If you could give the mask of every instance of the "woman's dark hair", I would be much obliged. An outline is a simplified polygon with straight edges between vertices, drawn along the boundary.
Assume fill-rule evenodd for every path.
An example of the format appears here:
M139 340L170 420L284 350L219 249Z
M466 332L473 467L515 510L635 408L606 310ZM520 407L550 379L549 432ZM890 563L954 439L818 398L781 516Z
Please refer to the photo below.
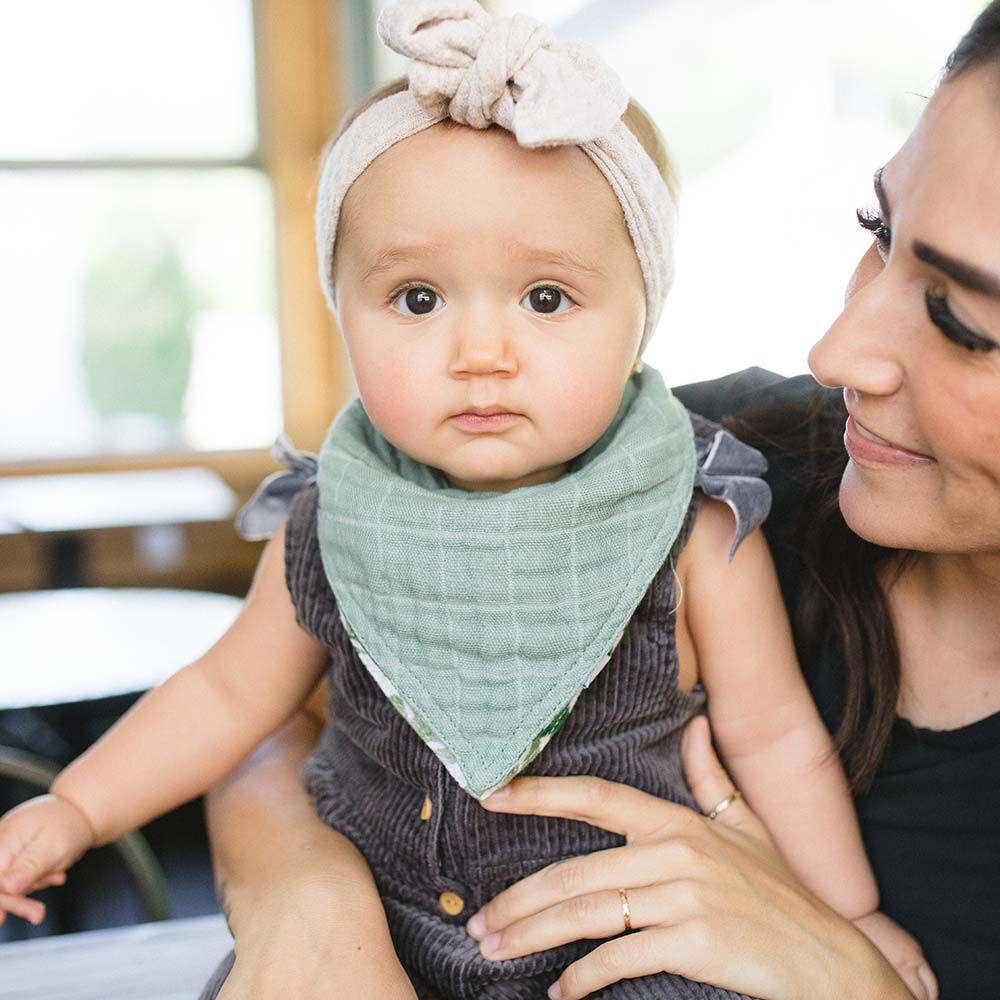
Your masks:
M802 408L771 409L726 422L746 441L774 455L801 462L804 495L800 521L788 540L803 565L801 588L792 602L798 651L804 670L823 659L825 649L833 642L843 653L845 668L841 692L843 699L834 739L855 794L863 794L871 788L890 741L899 696L900 654L886 594L915 555L878 546L857 536L848 527L839 509L839 485L848 460L842 443L846 410L826 397L817 397L817 403L807 411ZM943 87L969 71L995 62L1000 86L1000 0L993 0L983 11L949 57L942 76Z
M993 62L1000 62L1000 0L993 0L982 12L948 58L945 68L943 79L946 83L968 70Z

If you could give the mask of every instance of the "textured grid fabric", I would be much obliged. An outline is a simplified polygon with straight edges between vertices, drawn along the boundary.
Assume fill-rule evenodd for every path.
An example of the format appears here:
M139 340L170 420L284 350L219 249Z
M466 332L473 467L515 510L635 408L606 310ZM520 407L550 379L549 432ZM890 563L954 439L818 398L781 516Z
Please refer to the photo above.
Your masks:
M606 432L556 481L505 493L472 493L450 487L437 470L408 457L379 434L357 399L340 412L320 453L318 529L323 566L353 642L384 693L440 758L461 786L481 800L528 764L562 723L579 692L601 670L628 620L675 541L690 502L697 468L691 419L654 369L647 367L628 379L617 414Z

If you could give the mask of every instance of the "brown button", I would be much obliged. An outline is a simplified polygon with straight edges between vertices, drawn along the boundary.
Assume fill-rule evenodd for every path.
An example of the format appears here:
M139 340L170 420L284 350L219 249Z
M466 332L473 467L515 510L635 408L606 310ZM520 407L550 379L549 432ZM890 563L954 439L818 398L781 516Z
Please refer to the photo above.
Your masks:
M432 801L429 795L425 795L420 812L420 818L423 822L429 820L432 814Z
M453 892L447 891L442 893L439 898L439 903L444 912L451 916L456 916L462 912L464 908L464 902L462 898Z

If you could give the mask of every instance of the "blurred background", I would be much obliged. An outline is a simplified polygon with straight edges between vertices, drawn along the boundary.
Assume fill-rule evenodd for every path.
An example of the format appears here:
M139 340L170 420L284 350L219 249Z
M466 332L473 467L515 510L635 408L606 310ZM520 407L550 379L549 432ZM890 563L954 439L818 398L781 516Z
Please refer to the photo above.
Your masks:
M282 430L301 448L316 450L332 417L354 391L346 361L317 282L311 222L319 153L342 113L368 90L403 70L374 36L378 2L355 0L0 0L0 745L61 765L104 729L142 689L197 655L229 621L247 588L261 546L236 539L231 515L273 465L268 448ZM871 175L897 148L930 94L947 53L983 5L981 0L913 4L910 0L493 0L485 5L499 15L521 9L600 49L662 128L682 178L682 220L676 284L646 359L676 385L756 365L789 375L804 371L807 351L838 312L847 278L869 240L853 219L855 208L872 205ZM173 913L206 912L214 907L197 802L149 838L167 870ZM122 908L109 875L100 874L102 906L87 913L71 905L39 933L141 919L142 903ZM8 799L24 791L8 777Z

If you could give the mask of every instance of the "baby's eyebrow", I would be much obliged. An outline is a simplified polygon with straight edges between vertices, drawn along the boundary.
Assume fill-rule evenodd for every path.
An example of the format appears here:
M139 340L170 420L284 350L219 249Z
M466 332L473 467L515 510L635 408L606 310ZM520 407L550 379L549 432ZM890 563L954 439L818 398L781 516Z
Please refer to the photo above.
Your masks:
M601 267L570 250L536 247L517 240L506 240L501 245L502 250L510 256L542 264L551 264L586 275L602 277L605 273ZM445 250L445 245L440 243L390 245L379 250L362 274L362 281L367 281L403 263L436 257Z
M444 246L439 243L428 243L424 244L410 244L385 247L375 254L371 264L362 272L362 280L366 281L393 268L399 264L437 255L444 250Z
M503 245L505 250L512 256L538 263L550 263L585 275L598 276L604 275L604 270L596 264L567 249L555 249L535 247L516 240L507 240Z

